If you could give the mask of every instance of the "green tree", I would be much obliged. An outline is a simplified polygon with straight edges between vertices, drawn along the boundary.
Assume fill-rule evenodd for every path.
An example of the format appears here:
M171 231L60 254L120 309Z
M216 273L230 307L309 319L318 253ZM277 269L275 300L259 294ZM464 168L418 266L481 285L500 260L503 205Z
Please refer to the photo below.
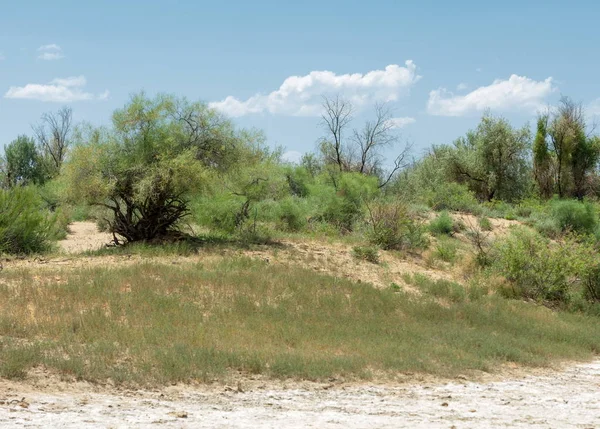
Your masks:
M548 115L541 115L538 119L536 136L534 141L533 150L534 180L535 179L541 197L545 198L549 198L552 196L554 187L552 170L553 166L553 160L548 148L547 137Z
M569 97L563 97L557 109L553 112L548 129L548 134L550 138L550 147L553 153L556 167L556 183L558 194L561 198L571 196L582 199L587 190L586 180L595 168L600 156L600 147L597 137L586 135L586 127L585 112L582 106L573 102Z
M41 184L44 182L44 171L42 161L34 140L25 135L21 135L5 147L4 171L5 187L13 187L18 185Z
M76 146L66 169L66 177L73 191L72 196L106 208L112 213L111 219L107 219L116 241L118 235L128 242L164 239L176 231L179 221L189 213L188 204L189 196L203 187L210 171L226 170L240 160L250 158L258 139L256 133L236 132L230 122L201 103L190 103L185 100L163 95L150 100L143 93L135 95L125 107L114 112L112 129L102 131L92 130L83 135L81 144Z
M516 201L523 197L526 191L530 172L529 157L531 145L530 131L526 128L513 129L506 119L494 117L486 113L476 130L468 132L466 136L457 140L450 154L450 163L452 174L457 182L466 183L473 192L482 200L488 200L497 199L509 201Z

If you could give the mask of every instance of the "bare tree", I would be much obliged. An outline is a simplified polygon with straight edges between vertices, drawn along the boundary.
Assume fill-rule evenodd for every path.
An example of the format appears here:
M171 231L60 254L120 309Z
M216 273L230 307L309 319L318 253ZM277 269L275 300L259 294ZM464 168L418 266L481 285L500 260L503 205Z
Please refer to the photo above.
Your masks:
M392 111L388 105L379 103L375 105L375 119L371 121L367 121L361 130L354 130L353 140L358 150L358 160L356 170L362 174L375 175L380 176L380 187L385 186L392 178L396 172L408 165L407 156L411 145L406 145L399 155L395 159L390 171L384 174L384 159L381 153L382 149L393 146L398 142L400 138L398 134L394 132L395 126L392 120Z
M321 151L326 163L338 165L340 171L353 171L368 175L374 175L380 177L380 187L386 186L397 172L408 165L408 153L411 145L407 145L394 160L391 169L386 171L382 150L393 146L399 142L400 138L398 134L394 132L395 126L392 120L392 111L387 104L375 104L375 119L366 122L363 128L359 130L353 130L353 134L348 143L342 139L342 135L352 119L353 106L348 101L336 96L335 100L324 97L323 105L325 112L322 117L322 123L333 141L324 140L321 146Z
M45 156L48 158L53 173L57 173L60 169L65 158L70 143L70 139L72 128L72 109L65 106L57 112L44 113L41 118L41 123L32 127Z
M326 149L322 152L333 159L326 160L329 162L333 161L339 168L341 172L348 167L344 163L342 136L345 130L351 121L353 110L352 104L339 96L331 99L324 96L323 104L324 112L322 116L322 125L330 132L333 142L332 151Z

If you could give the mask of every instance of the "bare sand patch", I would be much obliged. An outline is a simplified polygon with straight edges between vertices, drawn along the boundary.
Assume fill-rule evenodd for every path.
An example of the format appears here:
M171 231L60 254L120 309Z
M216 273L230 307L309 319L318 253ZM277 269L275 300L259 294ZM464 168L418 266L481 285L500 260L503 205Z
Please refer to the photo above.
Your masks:
M115 427L238 428L473 428L507 427L514 428L595 428L600 426L600 361L590 363L574 365L562 370L537 370L532 375L497 381L472 382L464 380L396 384L326 384L291 382L268 383L257 382L247 386L177 386L151 391L110 389L83 383L61 383L38 386L22 383L0 382L0 426L4 428L30 427L99 428Z

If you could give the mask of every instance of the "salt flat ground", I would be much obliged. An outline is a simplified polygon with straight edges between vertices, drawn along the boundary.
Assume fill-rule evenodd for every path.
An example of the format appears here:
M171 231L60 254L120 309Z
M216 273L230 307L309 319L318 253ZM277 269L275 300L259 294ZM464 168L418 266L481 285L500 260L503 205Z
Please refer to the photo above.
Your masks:
M122 428L168 427L181 428L482 428L508 427L527 428L600 428L600 361L570 366L560 371L538 370L528 376L488 382L474 382L458 380L449 383L432 381L416 384L383 385L353 384L323 385L304 383L254 385L248 388L210 387L175 386L155 391L121 391L84 384L63 383L40 385L7 381L0 383L0 427Z

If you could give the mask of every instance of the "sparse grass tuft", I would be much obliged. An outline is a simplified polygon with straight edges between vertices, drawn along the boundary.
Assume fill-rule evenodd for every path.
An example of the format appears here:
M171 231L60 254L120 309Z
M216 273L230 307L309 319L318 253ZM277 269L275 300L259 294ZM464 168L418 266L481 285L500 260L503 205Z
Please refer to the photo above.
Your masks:
M356 259L363 260L370 262L374 264L379 264L379 252L377 248L372 246L355 246L353 249L353 255Z

